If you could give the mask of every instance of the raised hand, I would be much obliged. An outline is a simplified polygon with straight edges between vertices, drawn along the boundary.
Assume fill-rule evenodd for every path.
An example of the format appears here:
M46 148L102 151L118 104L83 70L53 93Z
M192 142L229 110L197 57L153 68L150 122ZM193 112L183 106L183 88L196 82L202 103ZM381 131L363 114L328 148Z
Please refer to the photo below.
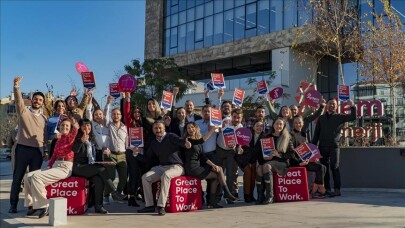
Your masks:
M165 125L168 126L170 125L171 121L171 117L170 116L166 116L165 119Z
M76 88L73 88L70 92L70 96L77 96L77 92Z
M110 95L110 96L107 97L107 105L109 105L115 98L114 97Z
M20 83L22 79L22 77L20 76L18 76L14 78L14 87L19 87Z
M218 99L222 99L221 98L224 94L224 89L222 88L220 89L218 89Z
M173 95L176 96L179 92L179 87L174 87L173 90Z
M188 138L186 138L185 141L186 141L185 144L185 148L190 149L192 145L188 140Z

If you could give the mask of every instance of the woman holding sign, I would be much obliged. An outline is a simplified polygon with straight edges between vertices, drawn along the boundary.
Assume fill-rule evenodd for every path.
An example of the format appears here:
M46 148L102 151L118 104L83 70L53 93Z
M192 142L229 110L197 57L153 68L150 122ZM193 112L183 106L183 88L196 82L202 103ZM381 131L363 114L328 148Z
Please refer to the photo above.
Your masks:
M263 153L263 141L265 138L261 139L262 143L262 150L257 152L258 162L256 183L257 191L261 193L263 188L261 184L263 177L266 195L260 194L258 196L257 204L268 204L274 202L273 181L272 172L276 172L280 175L285 175L288 170L289 164L289 159L294 156L294 148L291 140L291 136L288 131L286 127L287 123L283 118L280 117L273 122L271 133L265 137L268 138L272 138L273 144L270 153Z
M294 158L291 161L291 166L304 166L308 171L315 172L316 176L312 189L312 198L326 198L326 191L324 185L324 176L326 171L326 167L319 163L319 159L317 159L317 162L312 161L309 159L302 160L298 155L299 154L294 154ZM303 128L304 124L303 118L300 116L295 116L294 119L294 128L291 132L294 148L295 148L304 143L307 143L306 133L306 129ZM319 189L319 194L317 193Z
M201 179L211 180L210 190L210 202L208 202L208 208L223 208L217 203L216 195L218 184L221 186L224 191L226 199L232 201L238 200L232 195L226 183L225 178L223 171L221 167L216 165L211 161L204 156L202 145L211 135L215 131L215 127L210 127L209 131L206 135L202 136L200 130L199 126L193 122L190 122L185 125L184 132L185 132L184 136L192 145L191 149L186 149L185 154L185 169L186 175L192 176Z
M115 200L119 199L116 193L116 189L110 177L108 172L104 166L100 164L95 164L96 160L100 161L103 155L104 154L97 153L96 147L97 141L92 129L92 122L88 119L82 119L79 121L80 129L72 148L74 152L73 171L73 176L83 177L90 180L90 181L94 186L93 197L89 203L89 208L92 206L90 202L93 201L96 213L107 214L108 212L103 206L103 193L108 194L113 193L112 195ZM108 149L101 152L107 155L110 153Z

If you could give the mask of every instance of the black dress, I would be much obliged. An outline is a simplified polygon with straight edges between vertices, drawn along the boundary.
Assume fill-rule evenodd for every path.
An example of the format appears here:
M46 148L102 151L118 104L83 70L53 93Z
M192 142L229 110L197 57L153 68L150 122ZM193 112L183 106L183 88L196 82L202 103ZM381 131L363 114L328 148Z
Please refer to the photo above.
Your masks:
M188 139L188 140L192 145L191 149L186 149L185 152L185 171L186 175L195 177L201 179L205 179L212 170L212 168L210 165L206 164L207 159L208 160L205 156L203 152L202 143L203 145L204 141L201 137L201 139Z

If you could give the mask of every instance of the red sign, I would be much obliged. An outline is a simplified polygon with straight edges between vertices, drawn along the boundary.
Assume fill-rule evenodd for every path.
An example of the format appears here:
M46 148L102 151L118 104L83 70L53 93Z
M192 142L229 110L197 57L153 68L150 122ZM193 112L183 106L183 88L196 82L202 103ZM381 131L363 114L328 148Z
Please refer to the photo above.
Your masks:
M86 88L91 89L95 87L95 81L93 72L83 72L81 73L83 84L83 86Z
M226 88L225 83L224 77L222 73L211 73L212 83L214 88Z
M202 203L201 180L197 178L186 176L180 176L171 179L171 183L170 186L168 199L165 207L166 211L172 213L198 210L202 209Z
M302 167L291 167L286 174L287 175L281 176L278 174L273 175L273 180L275 196L276 202L280 202L303 201L309 201L308 182L306 168Z
M302 143L304 144L301 144L297 147L295 149L296 153L298 154L302 161L304 161L310 158L311 158L312 154L311 150L307 144L306 143Z
M258 93L262 95L267 93L268 91L267 84L266 80L262 80L262 81L257 82L257 89Z
M121 92L132 92L136 89L137 83L137 81L134 76L129 74L125 74L120 77L118 82L119 86L120 93Z
M249 146L250 142L252 138L252 133L250 129L246 128L238 128L235 132L237 140L237 144L243 146Z
M87 208L87 196L89 187L89 183L87 179L80 177L70 177L65 179L64 179L50 185L46 186L47 196L48 200L50 198L62 197L67 198L67 214L72 215L77 215L84 214Z
M210 111L210 126L215 126L222 127L222 113L221 109L219 109L211 108Z
M117 83L110 83L109 86L109 92L112 97L116 98L120 97L119 84Z
M233 148L237 143L237 141L235 133L235 129L232 127L226 127L222 129L222 133L225 146L225 147L229 148Z
M245 91L241 89L235 88L234 94L232 102L233 104L238 106L242 106L243 101L245 93Z
M163 91L163 95L161 103L161 106L160 107L165 109L167 110L171 110L173 102L174 96L173 98L173 93L167 91Z
M75 64L77 72L81 75L81 73L85 72L89 72L90 71L86 65L82 62L78 62Z
M271 100L275 100L281 97L282 97L283 93L283 88L281 87L277 87L270 91L269 96Z
M317 108L322 98L322 97L321 93L316 90L312 90L305 93L305 95L304 100L305 104L312 107Z
M270 138L262 138L261 141L261 145L263 157L270 157L272 153L272 152L275 148L274 139L273 137L268 137Z
M345 101L350 99L350 87L347 85L338 85L338 97L340 101Z
M141 127L136 127L134 128L129 128L129 135L130 145L134 146L135 147L142 147L144 146L143 137L143 128Z

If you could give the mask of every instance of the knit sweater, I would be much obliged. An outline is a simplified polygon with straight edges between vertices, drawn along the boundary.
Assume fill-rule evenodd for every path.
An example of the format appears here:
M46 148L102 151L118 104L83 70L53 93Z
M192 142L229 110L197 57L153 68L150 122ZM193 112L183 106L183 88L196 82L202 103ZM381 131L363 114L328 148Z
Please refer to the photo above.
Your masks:
M149 148L145 155L139 158L145 162L153 162L156 158L159 162L158 164L162 166L168 165L181 164L182 166L183 162L180 156L180 147L184 147L185 143L185 140L172 133L166 133L162 141L160 142L155 138L151 143Z
M18 130L17 143L22 145L39 148L39 146L41 150L46 148L47 136L47 130L46 125L47 121L47 117L41 113L37 114L30 111L29 108L25 107L20 88L18 87L14 87L15 100L16 104L16 110L18 118Z

